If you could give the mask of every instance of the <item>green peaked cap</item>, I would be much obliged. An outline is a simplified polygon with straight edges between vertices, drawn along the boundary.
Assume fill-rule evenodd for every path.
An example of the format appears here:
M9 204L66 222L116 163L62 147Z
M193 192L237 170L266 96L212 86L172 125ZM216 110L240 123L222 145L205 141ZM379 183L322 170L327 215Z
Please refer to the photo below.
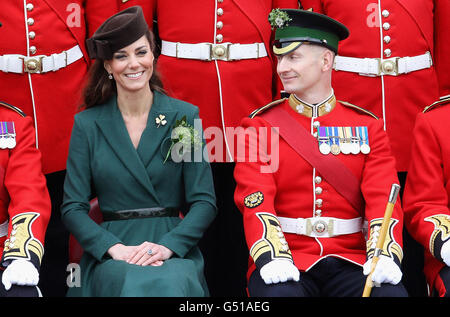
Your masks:
M326 47L337 54L338 50L338 43L349 36L349 31L345 25L325 15L310 11L305 10L285 9L274 9L269 15L269 21L272 27L276 29L273 50L276 55L284 55L294 50L304 42L308 42Z

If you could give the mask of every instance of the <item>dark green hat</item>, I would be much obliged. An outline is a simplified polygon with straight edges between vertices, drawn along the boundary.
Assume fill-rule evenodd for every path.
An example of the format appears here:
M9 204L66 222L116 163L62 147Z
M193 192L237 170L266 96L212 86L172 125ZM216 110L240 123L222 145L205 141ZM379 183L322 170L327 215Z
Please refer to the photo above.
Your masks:
M113 57L113 53L131 44L143 36L149 29L140 6L133 6L113 15L104 22L96 31L91 38L86 41L89 57L93 59L98 58L108 60Z
M333 51L337 54L339 41L349 37L349 30L341 23L325 15L306 10L284 9L274 9L269 15L269 21L272 27L276 29L273 50L276 55L284 55L298 48L302 43L307 42L323 46Z

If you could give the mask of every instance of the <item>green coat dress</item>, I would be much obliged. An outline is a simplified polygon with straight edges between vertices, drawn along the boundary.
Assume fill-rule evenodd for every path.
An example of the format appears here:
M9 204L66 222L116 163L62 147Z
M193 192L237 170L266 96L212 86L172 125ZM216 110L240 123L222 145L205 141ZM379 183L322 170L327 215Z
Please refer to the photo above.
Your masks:
M61 209L63 222L85 250L80 262L81 286L69 288L67 296L141 296L170 297L187 296L196 297L209 295L203 272L203 258L197 243L216 215L214 187L209 163L205 160L189 162L176 162L170 159L163 163L170 144L170 136L176 121L186 116L188 123L194 126L194 118L198 118L198 108L155 91L153 104L148 117L147 126L142 135L137 150L133 146L115 98L111 98L107 103L86 110L76 115L71 139L64 190L64 201ZM159 267L135 265L113 260L106 251L115 244L138 245L147 240L165 246L175 253ZM188 212L182 217L156 217L106 221L98 225L88 215L91 198L98 197L99 206L103 213L156 207L183 208ZM156 124L156 118L164 114L166 122Z

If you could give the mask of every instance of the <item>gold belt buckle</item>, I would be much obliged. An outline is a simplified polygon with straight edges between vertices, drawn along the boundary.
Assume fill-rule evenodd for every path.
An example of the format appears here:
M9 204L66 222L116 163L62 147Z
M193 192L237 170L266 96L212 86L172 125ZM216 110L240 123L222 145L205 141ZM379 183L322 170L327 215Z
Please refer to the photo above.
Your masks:
M210 48L210 52L211 60L223 60L228 61L229 59L229 44L223 45L225 44L215 44L217 45L211 44Z
M388 75L398 75L398 63L399 57L395 57L391 58L382 60L379 59L379 75L383 74Z
M45 56L40 56L38 57L33 57L29 58L25 57L21 57L19 58L23 60L24 69L23 67L23 72L34 73L42 72L42 60L44 57Z

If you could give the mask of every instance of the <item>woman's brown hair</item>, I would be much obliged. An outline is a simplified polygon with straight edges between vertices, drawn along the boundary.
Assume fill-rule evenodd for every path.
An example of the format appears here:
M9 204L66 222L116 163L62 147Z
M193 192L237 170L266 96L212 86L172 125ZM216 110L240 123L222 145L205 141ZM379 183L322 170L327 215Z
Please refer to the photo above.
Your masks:
M107 102L112 96L116 94L117 90L115 80L109 79L109 75L104 67L104 59L96 59L90 67L88 74L87 83L83 90L82 101L80 108L85 109L93 107ZM156 56L156 44L154 35L152 31L148 29L146 36L150 44L150 47L155 58L153 64L153 73L149 83L151 91L157 91L165 93L160 77L155 68L157 59Z

